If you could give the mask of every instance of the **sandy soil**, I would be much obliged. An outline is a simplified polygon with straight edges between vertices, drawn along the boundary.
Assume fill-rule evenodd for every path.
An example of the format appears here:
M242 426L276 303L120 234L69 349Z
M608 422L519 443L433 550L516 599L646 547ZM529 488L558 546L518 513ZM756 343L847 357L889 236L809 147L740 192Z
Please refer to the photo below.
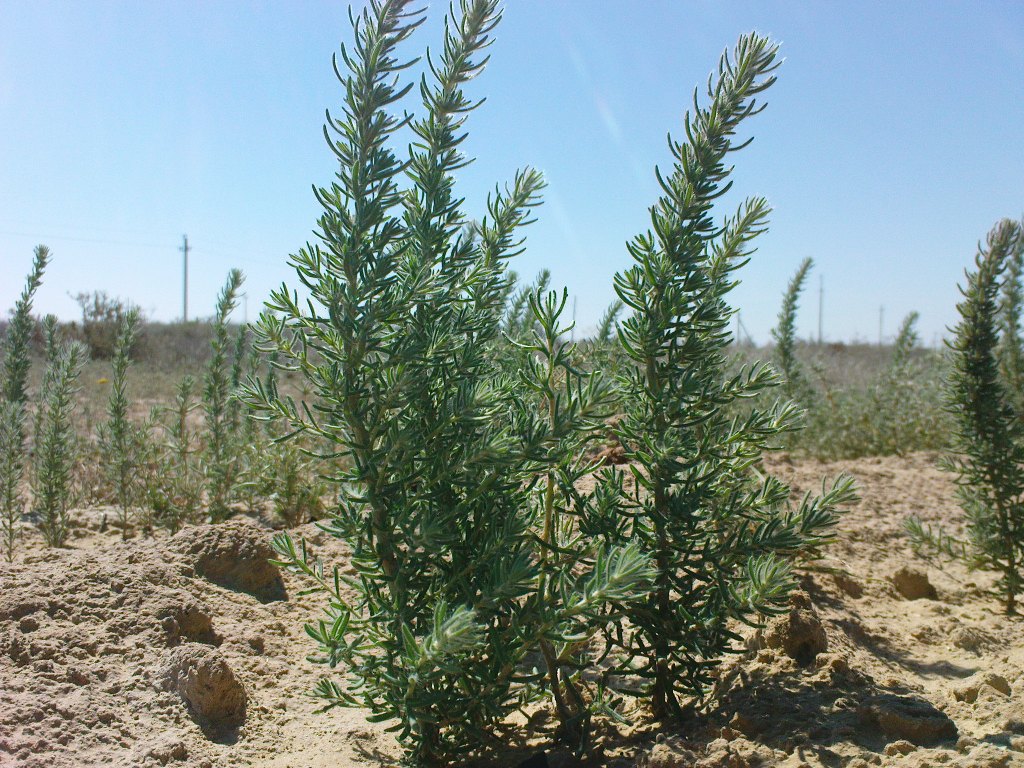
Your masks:
M0 766L258 766L272 768L394 764L398 752L390 736L355 709L316 715L317 702L305 694L324 669L305 660L314 649L301 624L319 615L319 597L298 595L301 584L263 565L271 532L248 520L187 529L176 537L123 542L99 509L78 512L74 548L48 552L34 538L15 565L0 564ZM748 635L747 648L722 667L719 704L708 714L670 729L640 721L630 729L604 732L590 765L670 767L820 766L1024 766L1024 621L1008 619L987 591L993 579L952 564L941 569L914 556L901 527L909 514L954 530L958 514L949 478L935 468L935 456L918 455L832 464L776 457L768 466L802 493L844 470L858 478L862 500L845 517L839 543L830 549L822 568L805 574L789 614ZM302 531L327 561L344 562L345 549L310 525ZM568 764L566 756L552 750L551 765Z

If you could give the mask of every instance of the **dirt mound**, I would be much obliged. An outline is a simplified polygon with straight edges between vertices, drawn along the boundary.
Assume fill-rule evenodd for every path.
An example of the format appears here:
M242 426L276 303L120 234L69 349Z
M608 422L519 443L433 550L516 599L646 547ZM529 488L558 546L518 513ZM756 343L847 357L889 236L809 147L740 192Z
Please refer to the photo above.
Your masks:
M327 669L305 660L316 650L301 624L320 617L321 598L301 595L302 584L267 563L271 531L245 519L185 529L174 537L121 542L119 531L97 524L99 513L77 512L76 549L52 551L31 540L27 557L12 565L0 564L0 765L52 768L99 766L263 767L391 766L399 753L385 724L368 724L361 709L314 714L319 702L306 695ZM747 638L746 650L724 662L712 704L680 725L665 726L637 717L632 727L601 726L592 764L629 768L805 766L1006 767L1024 765L1024 649L1020 642L1021 622L1007 618L990 594L992 576L919 560L903 533L903 519L912 514L954 532L960 518L948 477L934 468L934 456L916 456L838 464L781 460L768 468L794 484L797 494L820 487L821 477L848 470L859 479L863 501L847 515L825 560L798 574L801 586L788 611L757 629L735 628ZM925 574L936 593L931 599L907 599L890 578L904 566ZM348 565L344 548L313 525L300 529L328 564ZM573 765L541 727L530 750L547 749L552 767Z
M352 738L326 744L328 722L311 714L317 704L303 695L314 685L318 669L304 660L312 649L301 623L318 615L316 599L262 603L270 595L287 593L279 570L257 562L273 533L246 521L231 521L222 533L207 526L188 527L173 538L122 542L118 531L103 533L94 525L73 551L34 548L24 561L0 565L0 766L79 768L86 766L227 766L274 765L280 744L295 739L288 752L301 765L355 764ZM227 567L223 559L232 551L240 553L248 569ZM375 732L353 711L354 731L367 735ZM343 557L328 539L320 548L326 556Z
M906 742L912 745L925 746L957 739L957 728L950 718L931 704L916 698L884 694L870 701L861 711L863 718L871 724L877 725L887 737L895 741Z
M891 580L897 592L903 597L909 600L928 599L934 600L938 598L935 587L930 583L927 573L917 568L903 566L892 575Z
M244 722L246 709L247 696L244 688L228 664L215 648L196 643L187 643L169 652L164 671L166 687L177 693L186 704L191 715L204 731L216 738L226 738Z
M814 662L818 655L825 652L829 646L824 627L807 594L802 592L795 592L791 598L791 608L789 612L770 621L765 630L757 633L748 646L756 650L763 648L780 650L803 667Z
M286 595L280 570L270 562L276 557L269 543L268 532L247 518L234 518L224 523L188 527L171 538L169 545L171 550L180 554L198 575L220 586L250 594L265 602L284 599Z

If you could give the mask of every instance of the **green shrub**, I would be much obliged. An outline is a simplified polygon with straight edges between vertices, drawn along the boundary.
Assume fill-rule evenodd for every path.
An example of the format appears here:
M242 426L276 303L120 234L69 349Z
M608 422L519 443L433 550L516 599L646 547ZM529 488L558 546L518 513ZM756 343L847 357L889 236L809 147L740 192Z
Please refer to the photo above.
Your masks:
M64 546L70 529L69 509L74 503L74 483L78 449L78 439L72 419L75 404L74 397L78 389L78 379L87 357L87 349L77 341L65 342L61 340L55 316L47 316L43 323L46 341L47 364L36 412L32 481L32 508L33 514L48 546L55 547Z
M41 244L35 249L32 267L23 290L15 306L3 345L3 368L0 374L0 463L0 524L2 531L4 552L8 561L12 561L18 537L24 506L21 490L25 467L28 387L28 376L30 365L30 344L35 322L31 315L33 297L41 283L43 274L49 260L49 249Z
M915 328L917 313L912 313L904 320L885 366L857 363L857 375L851 377L846 370L835 371L835 351L816 345L799 345L795 333L799 297L813 261L804 259L784 293L778 324L772 332L776 344L774 353L782 373L786 395L806 409L801 428L788 436L786 446L822 459L844 459L878 455L903 454L913 451L943 449L947 444L950 425L943 408L942 386L945 374L945 364L941 354L919 348ZM876 361L885 351L875 348ZM754 401L763 406L764 397Z
M838 518L837 507L853 499L852 480L842 477L818 499L807 496L795 507L789 506L789 487L757 469L761 455L797 426L798 409L789 403L751 409L742 420L732 417L729 406L783 384L769 367L759 364L728 375L731 311L725 299L735 284L734 272L750 258L752 240L766 229L768 206L763 197L749 200L721 226L712 219L714 201L729 187L726 155L735 150L734 137L742 121L761 110L755 99L775 81L777 46L755 34L742 36L732 55L723 55L716 78L709 83L707 107L696 105L685 121L686 143L670 142L675 165L670 175L657 174L664 194L650 210L652 230L635 238L627 247L636 265L615 277L616 292L629 312L618 333L634 368L623 378L625 417L616 428L635 482L629 501L631 524L624 534L654 560L657 573L651 598L625 606L626 624L616 623L611 641L625 657L616 672L644 679L655 717L679 715L684 697L701 697L713 679L713 668L738 639L730 621L755 621L758 615L782 611L791 588L790 563L829 541ZM794 297L810 263L805 263L789 293Z
M325 510L324 499L328 492L328 485L322 475L328 474L313 442L288 435L279 422L265 422L265 434L253 435L246 463L246 483L253 498L269 501L275 521L284 528L291 528L321 517ZM264 385L268 391L277 391L277 355L271 354L268 360L267 378Z
M814 402L814 392L796 355L796 319L799 300L807 275L814 263L809 256L802 261L787 287L784 294L777 325L771 332L776 345L775 353L784 382L783 387L787 396L805 407L811 407Z
M124 300L109 296L105 291L94 291L90 293L81 292L72 297L80 307L81 315L80 339L86 346L90 356L96 359L111 359L115 353L119 335L127 315L133 312L141 319L141 311Z
M912 311L904 320L890 353L887 365L865 381L847 381L841 388L826 380L821 396L816 399L808 414L807 427L795 436L792 445L819 458L828 459L855 458L864 456L899 455L922 450L941 450L947 447L952 426L943 404L943 385L947 369L942 353L920 349L915 328L917 313ZM821 365L822 376L825 377L825 365Z
M242 459L243 447L239 439L241 423L240 405L235 396L243 364L245 328L240 331L243 342L239 343L238 336L232 346L227 318L237 305L239 292L244 278L240 270L232 269L218 297L213 323L212 352L206 367L202 397L202 406L205 419L205 434L204 463L207 480L207 502L211 521L218 522L230 516L230 506L237 498L242 472Z
M1006 285L1021 278L1020 260L1024 258L1021 225L1004 219L988 235L986 247L980 248L975 260L975 271L967 273L954 339L949 344L952 365L947 387L947 404L954 418L954 449L945 466L956 474L957 490L967 520L968 542L960 547L940 532L932 532L913 519L908 526L918 545L931 545L948 554L963 554L970 564L1000 573L999 588L1007 613L1014 613L1024 570L1024 414L1015 408L1021 393L1014 389L1017 383L1014 359L1019 353L1020 285Z
M112 361L111 389L107 411L108 420L99 429L99 443L101 471L112 491L118 512L123 538L127 539L132 509L137 506L142 497L145 466L148 450L147 429L132 423L129 414L129 401L127 389L127 373L131 362L130 355L138 330L140 317L136 310L131 309L121 318L121 327L114 345Z
M327 528L352 547L357 600L346 600L338 582L285 534L275 544L288 567L306 574L331 596L328 619L308 628L323 650L324 660L347 671L347 682L323 681L317 691L330 705L358 705L370 709L375 720L392 720L412 760L435 763L491 743L493 728L525 703L546 692L556 700L566 735L584 741L590 703L581 699L577 669L585 640L614 618L614 606L640 593L649 568L632 547L599 547L571 530L578 501L568 480L589 468L567 463L565 451L588 438L598 384L570 369L558 317L565 302L527 293L516 312L516 336L531 364L515 378L496 359L512 284L504 264L520 247L519 231L537 204L542 177L529 169L489 199L487 216L471 228L453 194L453 173L467 162L458 149L471 105L461 86L483 67L480 57L499 18L496 1L467 0L449 24L442 53L422 87L424 117L399 119L387 112L405 92L394 77L405 67L394 51L420 23L405 2L376 2L355 20L355 48L342 50L345 118L328 122L331 145L341 163L335 184L317 192L323 207L318 242L291 258L311 300L301 303L287 288L276 292L259 322L259 335L278 368L298 371L310 385L310 402L297 403L266 382L250 380L249 402L266 416L284 419L290 430L327 442L342 463L334 477L342 496ZM418 139L407 162L398 159L386 144L406 123ZM531 673L535 653L547 669Z
M201 405L195 400L195 380L187 374L179 383L173 407L158 410L152 419L164 436L164 441L153 446L150 469L146 478L146 500L152 512L153 522L175 534L184 524L199 522L205 480L199 464L200 437L189 423L190 414Z
M584 368L563 317L568 292L547 290L547 278L517 293L505 263L523 247L520 232L538 204L543 179L527 169L489 199L487 216L471 225L454 193L455 172L468 162L460 150L472 104L462 87L484 67L482 55L500 18L496 0L464 0L447 20L444 47L420 83L423 115L396 117L406 63L396 52L423 20L402 0L379 0L353 18L355 42L335 65L344 89L343 116L328 119L327 136L339 163L334 183L315 192L323 208L315 240L290 258L306 296L284 286L273 294L256 327L259 346L275 370L297 373L309 388L299 400L279 392L277 376L249 376L245 400L261 419L278 422L275 438L323 446L324 474L339 494L324 529L348 542L354 577L319 561L285 532L274 539L282 563L328 596L327 616L306 629L320 647L319 660L344 673L343 680L323 679L315 690L327 706L364 706L375 721L389 721L414 763L442 765L488 747L511 713L544 697L553 704L564 740L583 752L594 713L616 713L621 699L614 687L653 697L656 715L676 714L680 695L701 694L713 667L738 637L730 623L778 610L791 587L790 562L813 555L830 537L838 505L853 498L849 480L791 506L787 486L758 472L759 455L793 426L797 408L782 404L734 422L723 408L781 383L769 368L759 365L734 377L725 373L730 311L724 300L768 212L763 200L751 201L721 229L710 217L727 175L723 162L739 122L758 110L752 99L772 82L776 48L756 35L742 37L734 59L724 58L710 104L687 120L688 144L673 144L678 167L661 181L667 195L651 210L654 230L629 246L638 266L616 277L616 289L630 316L619 326L623 380L616 386L599 370ZM617 407L628 409L617 433L632 461L636 488L628 489L624 474L584 458ZM407 158L399 158L390 146L404 129L415 137ZM600 343L610 345L612 311Z
M547 675L546 686L560 721L563 735L580 753L587 749L591 715L613 712L618 701L606 694L604 686L587 686L583 673L593 668L589 645L598 632L622 617L623 607L644 597L654 574L650 558L641 555L639 546L622 535L626 520L619 512L623 497L621 480L613 473L591 478L598 465L586 459L588 444L602 436L614 403L611 383L599 372L583 372L573 364L577 346L566 339L572 327L560 324L569 293L546 292L539 285L528 304L533 336L516 343L527 354L519 378L540 419L533 427L534 433L546 437L529 514L539 522L537 561L540 570L535 596L541 627L551 627L538 637ZM581 590L575 575L593 568L593 576ZM586 492L588 478L595 480Z

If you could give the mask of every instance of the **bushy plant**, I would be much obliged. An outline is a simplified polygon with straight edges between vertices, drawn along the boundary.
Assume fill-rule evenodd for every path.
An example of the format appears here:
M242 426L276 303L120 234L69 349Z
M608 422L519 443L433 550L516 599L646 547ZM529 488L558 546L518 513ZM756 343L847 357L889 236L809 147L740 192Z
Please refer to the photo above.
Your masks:
M519 377L540 417L533 429L546 438L530 516L539 521L539 579L534 597L542 626L551 628L540 636L539 645L547 673L547 686L564 734L578 751L586 751L590 717L597 712L613 712L617 702L601 686L587 690L583 674L594 665L588 649L595 635L623 617L623 607L644 597L654 574L651 559L642 555L638 543L624 541L625 517L619 513L623 495L621 480L613 473L591 477L600 464L586 458L588 444L602 435L613 405L614 391L611 381L598 371L583 372L574 363L577 347L567 339L573 327L562 325L561 318L569 294L564 289L561 295L538 288L529 298L528 306L533 328L532 336L515 343L527 356ZM594 576L585 589L574 588L575 575L592 567ZM583 490L591 478L590 491Z
M81 340L86 346L90 356L96 359L109 359L114 356L119 336L126 316L131 312L141 319L141 311L124 300L110 296L104 291L78 292L72 297L80 307L81 315Z
M138 311L130 309L123 315L119 332L114 345L112 361L111 389L107 409L107 420L99 430L99 443L101 471L113 493L123 537L127 539L132 510L138 505L142 495L145 465L148 453L147 429L133 423L130 419L127 374L131 362L130 355L138 331L140 318Z
M1021 337L1022 310L1024 312L1024 288L1022 282L1024 267L1024 236L1018 236L1007 254L1005 277L1002 281L998 321L1000 337L997 353L1001 375L1015 411L1019 414L1024 414L1024 342ZM1024 227L1024 221L1019 226Z
M0 395L0 524L2 528L4 553L9 562L13 558L24 508L21 489L25 470L28 382L30 363L30 344L35 322L31 315L34 294L41 284L43 274L49 260L49 249L41 244L35 249L32 267L23 290L15 305L3 345L3 365L0 381L2 388Z
M241 345L237 339L232 345L229 334L228 317L237 305L239 291L244 279L240 270L232 269L219 295L213 320L213 336L211 342L211 356L206 367L202 397L202 406L205 419L205 437L204 462L207 480L207 502L211 521L220 521L229 516L231 503L235 501L242 472L242 459L243 447L240 441L241 412L239 403L235 396L241 375L244 352L244 328Z
M783 386L787 396L806 407L812 406L814 399L814 393L796 353L797 340L796 335L796 323L799 298L808 274L813 265L813 260L808 257L803 260L791 279L784 294L777 325L771 332L776 345L775 354L784 382Z
M466 0L448 23L443 52L421 84L424 116L400 119L388 112L409 88L399 88L396 76L404 67L395 50L421 22L405 2L376 2L354 20L355 47L343 50L344 117L328 121L332 147L341 164L335 183L317 192L324 209L316 243L291 258L310 299L302 304L286 287L275 293L258 324L263 346L279 355L275 366L300 372L311 386L311 403L297 403L261 381L251 380L249 401L265 415L285 419L291 430L328 442L342 463L334 478L342 494L327 529L349 542L358 576L350 584L358 598L346 599L337 570L333 577L284 534L275 542L285 564L313 579L331 598L328 620L309 628L329 664L347 669L346 682L323 681L317 691L330 705L361 705L394 724L412 759L430 763L487 744L495 725L544 690L558 699L567 731L582 739L589 702L578 700L573 665L586 638L609 619L610 606L636 594L647 575L645 560L632 547L603 547L582 558L561 532L573 512L561 513L568 487L555 487L566 470L562 452L575 440L573 424L593 418L581 400L591 388L566 368L555 306L536 296L525 328L530 389L504 372L494 358L511 285L504 262L521 247L517 231L528 221L543 182L538 172L522 171L508 188L490 197L487 217L471 227L453 193L453 173L466 162L459 150L465 119L472 106L461 87L484 67L482 55L500 15L494 0ZM417 138L407 161L398 160L387 143L406 124ZM540 650L549 668L533 674L526 662ZM540 342L531 335L548 322Z
M798 268L784 294L777 325L771 332L775 343L774 356L778 363L787 395L806 410L801 429L790 434L785 446L822 459L840 459L879 455L902 454L919 450L937 450L945 447L949 426L942 404L942 386L945 370L941 354L919 348L915 325L918 313L911 313L903 321L885 367L872 376L837 377L829 350L799 345L795 333L799 299L813 260L805 259Z
M1014 613L1024 579L1024 414L1016 410L1014 356L1021 354L1017 329L1011 325L1019 316L1020 286L1007 286L1005 281L1020 281L1020 266L1010 267L1022 258L1022 226L1011 220L1003 220L989 233L985 247L980 247L975 260L975 271L967 273L962 301L957 306L960 318L949 346L952 365L947 387L947 404L954 418L953 445L955 452L948 457L946 467L956 475L957 491L967 520L968 542L959 548L946 536L928 530L915 520L909 526L919 545L931 544L947 554L964 553L970 564L999 572L999 590L1007 613ZM1000 290L1005 300L1000 305Z
M617 299L610 304L602 315L597 326L593 340L599 344L609 344L616 340L615 335L618 319L624 308L623 302Z
M822 367L823 394L814 401L808 415L808 426L794 437L793 446L820 458L829 459L901 454L923 450L941 450L946 447L952 426L943 405L943 384L946 371L945 361L939 351L920 349L916 328L917 312L912 312L902 322L886 366L864 382L848 381L839 386L826 378L825 366Z
M179 382L173 407L160 409L152 418L165 439L152 447L152 468L146 479L146 500L152 512L154 523L174 533L184 524L197 522L200 516L204 483L203 473L199 465L200 439L196 429L189 423L191 414L201 405L195 398L195 379L187 375Z
M636 267L618 276L615 288L630 314L617 331L627 359L617 389L601 371L583 368L562 318L568 294L541 283L517 294L505 262L522 248L521 227L529 222L544 182L530 169L490 197L487 216L471 225L454 193L454 173L468 162L459 150L472 104L462 87L484 67L483 55L500 15L496 0L463 0L447 19L443 48L420 82L423 115L394 116L405 93L397 49L422 22L405 0L377 0L353 19L355 42L335 67L344 88L343 115L328 118L327 136L339 163L334 183L315 192L323 208L315 238L290 259L307 296L282 285L258 320L257 336L274 369L299 373L309 390L300 400L281 393L276 376L249 378L245 400L261 418L282 423L277 439L302 438L327 447L322 454L339 498L323 528L348 542L356 575L346 578L283 532L273 543L285 567L308 578L329 600L326 618L306 629L321 647L319 660L345 672L343 680L323 679L315 690L327 706L365 706L375 721L389 721L415 763L442 764L490 744L495 730L514 711L543 696L552 702L564 738L583 751L591 716L619 706L613 686L653 698L656 715L678 713L680 696L701 694L719 657L738 638L731 623L778 610L792 585L788 565L829 540L838 505L853 497L848 479L793 506L786 485L759 472L760 453L794 426L797 408L782 404L734 421L724 406L782 383L766 365L725 375L729 317L726 295L768 213L764 200L749 201L722 229L710 216L728 174L723 164L739 122L758 110L752 99L771 84L776 47L756 35L742 37L733 58L724 58L709 104L686 121L688 144L672 144L678 165L662 182L666 195L651 211L653 231L630 244ZM628 413L616 432L633 462L631 489L623 473L584 458L620 399ZM389 146L404 128L415 137L405 159ZM497 358L512 350L516 364Z
M530 303L531 298L546 293L550 287L551 274L549 269L542 269L537 276L532 284L523 285L510 294L504 313L503 326L504 335L514 342L524 338L530 337L534 322L534 318ZM510 286L514 286L515 273L510 275Z
M892 351L889 365L872 387L870 401L867 410L873 438L865 451L875 455L902 454L907 452L907 446L914 450L937 450L946 447L949 431L949 424L941 404L943 367L940 352L920 350L916 324L919 313L911 311L901 323Z
M32 512L47 544L52 547L64 546L70 529L69 509L73 505L75 472L79 447L78 439L72 419L79 376L87 358L87 349L78 341L62 341L55 316L47 316L43 323L46 342L47 367L43 381L36 412L32 480Z
M617 672L647 681L645 691L657 718L680 714L684 697L701 697L713 678L712 670L738 638L731 622L781 610L791 589L790 561L828 542L838 519L837 508L853 498L852 481L842 477L820 497L807 496L796 506L789 505L789 487L756 468L761 455L797 426L799 411L791 402L750 410L742 420L731 416L728 406L783 383L769 366L758 364L727 375L732 312L725 299L735 283L733 273L750 257L752 240L765 230L769 207L763 198L750 199L722 224L713 221L713 203L729 185L726 156L737 148L734 137L742 122L762 109L755 99L774 83L778 48L763 36L742 35L732 55L724 54L708 89L709 104L695 107L685 120L686 141L669 143L675 163L671 175L657 174L664 194L650 210L651 228L627 246L636 265L615 277L616 292L630 313L620 325L619 337L634 366L622 381L626 415L617 428L635 483L630 499L631 526L625 532L656 564L656 577L650 598L626 606L627 623L616 623L611 641L626 657Z
M294 436L288 435L279 422L264 422L265 434L255 434L250 442L246 465L247 479L245 483L253 497L269 502L273 516L278 524L285 528L291 528L321 517L325 510L324 499L328 492L328 484L323 478L324 473L323 460L318 456L315 445ZM268 391L277 391L276 355L270 354L265 385Z
M322 461L298 440L293 439L261 445L254 449L250 464L253 480L254 498L267 501L275 521L284 528L291 528L321 517L324 511L324 497L328 492L328 485L319 477Z

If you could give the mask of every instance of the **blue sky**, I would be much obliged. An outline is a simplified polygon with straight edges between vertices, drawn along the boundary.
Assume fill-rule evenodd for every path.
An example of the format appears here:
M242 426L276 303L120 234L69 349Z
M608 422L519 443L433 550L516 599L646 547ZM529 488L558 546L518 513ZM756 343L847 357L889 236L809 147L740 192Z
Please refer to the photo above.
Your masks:
M579 326L590 327L613 298L612 275L629 264L624 243L648 225L647 209L657 196L653 166L667 166L666 132L678 134L695 85L705 83L721 52L744 31L757 30L779 40L785 60L765 112L747 124L755 143L736 156L736 190L722 202L724 215L748 195L765 195L774 207L771 226L732 297L754 339L766 342L786 283L804 256L816 259L798 326L802 336L816 334L819 279L824 281L826 339L875 341L882 305L887 336L908 311L919 310L921 337L934 344L954 320L958 281L994 221L1024 212L1024 4L1013 2L828 3L649 0L508 0L489 68L468 92L488 100L471 118L466 151L478 159L458 181L470 215L480 215L486 193L526 164L540 168L548 179L546 202L514 269L528 278L544 266L577 297ZM318 212L310 185L329 183L335 165L321 133L324 111L341 102L329 57L350 34L343 2L52 2L0 0L0 308L12 306L36 243L48 243L55 257L37 301L38 310L74 318L72 293L99 289L134 300L155 320L181 315L181 235L191 240L190 312L208 315L229 267L246 271L250 320L262 299L283 280L295 283L285 258L308 240ZM411 56L439 43L444 3L432 3L429 22L404 49Z

